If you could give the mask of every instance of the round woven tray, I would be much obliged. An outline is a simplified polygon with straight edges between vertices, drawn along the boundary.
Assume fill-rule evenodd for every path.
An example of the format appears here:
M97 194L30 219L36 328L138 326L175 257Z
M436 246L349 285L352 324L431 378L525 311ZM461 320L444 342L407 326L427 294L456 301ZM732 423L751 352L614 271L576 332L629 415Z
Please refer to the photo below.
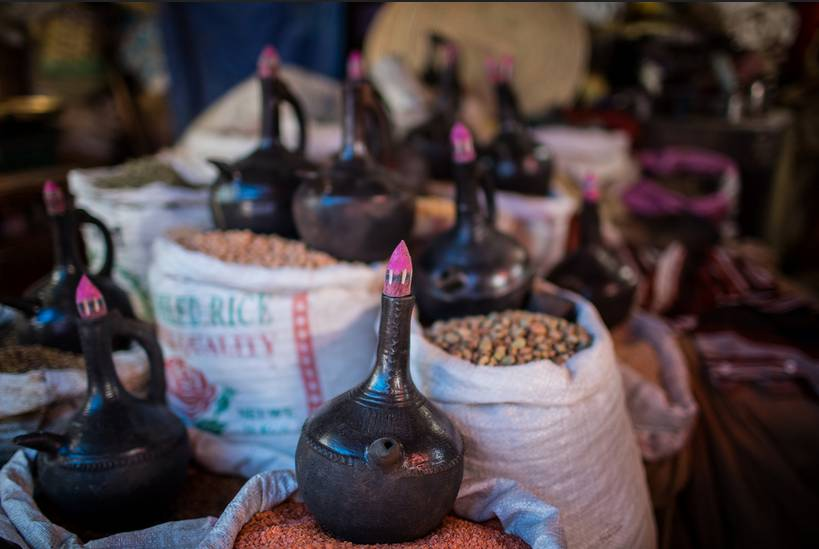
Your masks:
M521 109L528 115L538 114L550 107L569 101L586 75L589 52L588 29L570 4L513 3L401 3L389 4L380 9L371 27L365 44L365 58L371 67L382 56L391 54L399 56L417 74L424 66L428 46L428 33L435 31L455 41L459 46L461 80L469 91L485 100L495 102L485 71L486 56L511 55L516 61L513 84L518 93Z

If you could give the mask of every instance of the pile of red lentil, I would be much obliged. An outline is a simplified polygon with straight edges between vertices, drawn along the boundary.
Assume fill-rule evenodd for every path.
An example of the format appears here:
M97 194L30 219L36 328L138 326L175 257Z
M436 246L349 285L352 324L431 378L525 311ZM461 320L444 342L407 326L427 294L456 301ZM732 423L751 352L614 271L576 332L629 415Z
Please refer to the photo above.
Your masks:
M288 501L269 511L256 514L241 530L235 542L234 549L294 548L337 549L361 548L372 549L449 549L458 548L481 549L522 549L528 546L523 541L494 527L475 523L451 516L447 516L440 527L425 537L411 542L392 544L361 545L334 539L322 531L313 517L302 503Z

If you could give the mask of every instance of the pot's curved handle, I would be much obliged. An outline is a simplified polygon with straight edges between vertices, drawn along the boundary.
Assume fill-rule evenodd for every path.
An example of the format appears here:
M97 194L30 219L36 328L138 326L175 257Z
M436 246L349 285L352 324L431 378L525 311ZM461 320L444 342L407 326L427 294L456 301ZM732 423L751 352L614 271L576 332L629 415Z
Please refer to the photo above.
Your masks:
M148 400L158 404L166 404L166 384L163 353L155 335L149 324L140 321L126 318L116 313L109 314L112 321L112 332L116 335L124 336L135 340L145 351L148 357L150 378L148 388Z
M381 157L377 159L384 164L391 160L393 155L392 128L389 115L388 114L383 100L373 86L361 87L362 93L359 94L362 116L359 120L364 121L364 117L368 112L374 121L377 132L378 148L373 147L371 143L367 143L368 149L381 151ZM362 130L366 131L366 125L362 125Z
M14 444L20 446L37 450L48 454L55 455L67 444L67 440L65 436L49 432L41 431L16 436L13 440Z
M297 147L295 152L302 156L305 154L307 138L307 122L305 114L300 102L285 84L279 85L279 97L282 102L290 105L294 111L299 129L299 135Z
M111 277L114 263L114 247L112 235L106 225L99 219L82 209L76 209L75 212L78 225L88 224L96 226L103 236L105 249L103 265L97 273L92 273L92 275L99 276Z
M206 159L206 161L215 167L218 171L221 177L228 181L230 181L233 177L230 166L226 163L222 161L210 158ZM218 176L217 179L214 183L219 181Z

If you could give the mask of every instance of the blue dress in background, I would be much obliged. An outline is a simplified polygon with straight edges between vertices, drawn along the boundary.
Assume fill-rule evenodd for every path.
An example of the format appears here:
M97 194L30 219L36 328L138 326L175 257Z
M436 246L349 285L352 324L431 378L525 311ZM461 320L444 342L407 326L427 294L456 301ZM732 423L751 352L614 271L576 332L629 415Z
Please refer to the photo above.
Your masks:
M176 137L180 135L196 116L233 86L254 72L258 54L265 44L274 44L284 62L301 66L307 69L333 77L342 77L346 47L346 8L344 4L326 3L163 3L161 10L163 38L171 80L170 99Z

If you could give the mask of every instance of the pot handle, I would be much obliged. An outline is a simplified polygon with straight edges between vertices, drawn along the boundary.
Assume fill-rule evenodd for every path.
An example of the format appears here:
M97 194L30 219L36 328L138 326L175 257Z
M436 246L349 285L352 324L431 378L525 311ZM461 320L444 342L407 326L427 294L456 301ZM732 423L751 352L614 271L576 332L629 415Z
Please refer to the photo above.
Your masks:
M292 93L286 85L280 85L280 95L281 101L290 105L294 111L299 129L299 137L297 147L295 152L302 156L305 154L307 137L307 121L302 107L300 102Z
M57 454L68 442L65 436L49 432L41 431L16 436L13 440L14 444L20 446L33 449L53 455Z
M155 335L149 324L140 321L126 318L117 313L110 315L112 322L112 330L114 334L124 336L135 340L145 351L148 357L150 374L148 390L148 400L158 404L166 404L166 384L163 353Z
M78 225L88 224L96 226L103 236L105 248L105 252L103 264L99 271L93 275L100 276L111 277L114 263L114 247L112 235L106 225L99 219L82 209L75 210L77 218Z
M388 160L392 159L393 154L392 131L390 120L388 115L384 107L384 103L373 87L369 87L361 90L359 94L362 116L369 112L375 122L378 135L378 141L381 145L384 153L384 159ZM367 127L363 116L359 119L361 127L361 131L366 131ZM367 143L367 147L372 154L373 149L371 143Z
M226 163L222 161L210 158L205 160L215 167L219 173L219 177L217 177L216 182L218 182L220 176L221 177L228 181L234 178L231 172L231 167Z

